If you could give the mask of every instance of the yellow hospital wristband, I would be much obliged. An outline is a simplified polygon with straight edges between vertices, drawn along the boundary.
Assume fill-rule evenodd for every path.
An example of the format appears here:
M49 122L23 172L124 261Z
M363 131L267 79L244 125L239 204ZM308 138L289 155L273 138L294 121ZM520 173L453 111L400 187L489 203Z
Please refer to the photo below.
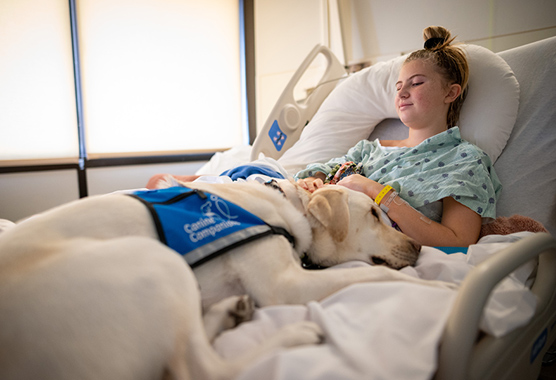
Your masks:
M386 194L391 190L393 190L393 187L388 185L386 186L385 186L377 196L375 199L375 203L378 205L380 205L380 203Z

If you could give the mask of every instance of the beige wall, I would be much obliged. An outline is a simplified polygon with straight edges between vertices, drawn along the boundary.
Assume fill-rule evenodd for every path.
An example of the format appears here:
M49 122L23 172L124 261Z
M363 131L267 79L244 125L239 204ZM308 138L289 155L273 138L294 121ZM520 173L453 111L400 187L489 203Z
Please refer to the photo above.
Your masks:
M255 0L255 48L256 82L257 132L261 129L276 100L301 62L316 44L326 44L327 38L326 24L322 21L326 19L326 2L321 0Z
M347 40L346 48L350 62L368 59L374 60L421 48L423 42L421 32L428 25L441 25L447 27L461 41L470 41L484 46L496 52L551 36L556 35L556 2L543 0L424 0L417 3L406 0L339 0L345 36Z
M52 171L13 173L0 175L0 218L15 221L23 219L64 203L79 199L79 193L76 170L56 170ZM125 166L97 168L87 168L87 178L89 195L104 194L124 189L144 188L149 177L159 173L194 174L205 162L186 162L182 163Z
M417 2L408 0L282 0L255 0L256 75L257 87L257 130L261 129L277 99L300 63L316 43L329 44L338 31L329 29L328 20L334 21L334 15L329 8L339 6L345 44L343 50L333 45L333 50L343 63L354 63L369 60L374 63L423 47L421 32L428 25L443 25L452 31L460 41L467 41L484 46L496 52L556 35L556 0L425 0Z

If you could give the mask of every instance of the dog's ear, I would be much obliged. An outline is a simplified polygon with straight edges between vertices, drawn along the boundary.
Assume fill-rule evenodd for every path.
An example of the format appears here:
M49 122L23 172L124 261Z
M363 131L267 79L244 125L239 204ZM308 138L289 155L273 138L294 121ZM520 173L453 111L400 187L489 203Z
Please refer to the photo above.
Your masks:
M349 212L347 195L345 192L326 189L329 191L320 191L314 193L307 207L308 212L319 222L323 225L334 240L338 242L342 241L347 237L349 229Z

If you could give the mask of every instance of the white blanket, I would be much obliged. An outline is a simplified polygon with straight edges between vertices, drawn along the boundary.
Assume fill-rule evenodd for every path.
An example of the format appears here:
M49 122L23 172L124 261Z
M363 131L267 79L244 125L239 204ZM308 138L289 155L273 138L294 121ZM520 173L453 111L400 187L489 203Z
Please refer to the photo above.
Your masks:
M319 302L312 302L307 305L279 306L258 309L253 320L225 333L216 340L215 347L224 357L233 357L256 345L283 325L302 320L312 320L322 327L326 335L325 344L281 351L265 358L246 371L239 379L305 379L429 379L434 374L437 363L437 348L455 297L454 291L401 282L384 282L352 285ZM535 311L536 299L525 285L536 263L528 263L501 282L490 299L481 323L482 330L496 336L501 336L528 322ZM424 247L420 258L414 268L403 268L403 272L426 279L438 279L459 283L474 266L514 240L521 238L528 233L521 233L503 237L486 238L476 245L471 246L467 254L459 253L448 255L432 247ZM341 266L359 266L368 264L357 262L351 262Z
M233 357L257 345L284 325L301 320L310 320L320 324L326 335L325 344L281 351L261 360L242 375L241 380L277 379L292 380L341 379L345 380L376 379L430 379L436 370L438 345L456 295L454 291L401 282L384 282L352 285L321 301L303 305L267 307L257 310L253 320L223 334L215 342L216 349L225 357ZM488 301L480 326L484 332L499 337L529 322L535 311L536 299L527 286L536 264L530 261L500 283ZM401 271L420 278L460 283L473 267L511 243L529 234L525 232L502 236L486 236L464 253L447 254L432 247L423 247L420 257L415 267L405 267ZM221 153L196 174L218 174L240 163L247 163L250 146ZM258 161L279 172L284 170L277 161L260 156ZM210 182L232 182L228 177L204 176L198 180ZM369 264L351 261L341 266L364 266Z

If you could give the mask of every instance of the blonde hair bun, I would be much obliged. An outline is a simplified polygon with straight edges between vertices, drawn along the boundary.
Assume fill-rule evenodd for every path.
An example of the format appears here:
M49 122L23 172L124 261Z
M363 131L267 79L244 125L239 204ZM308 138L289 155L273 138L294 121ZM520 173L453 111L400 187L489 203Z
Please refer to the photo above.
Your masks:
M424 46L425 50L431 50L436 51L447 47L454 41L455 37L453 38L451 37L451 33L445 28L441 26L429 26L423 30L423 38L425 42Z

